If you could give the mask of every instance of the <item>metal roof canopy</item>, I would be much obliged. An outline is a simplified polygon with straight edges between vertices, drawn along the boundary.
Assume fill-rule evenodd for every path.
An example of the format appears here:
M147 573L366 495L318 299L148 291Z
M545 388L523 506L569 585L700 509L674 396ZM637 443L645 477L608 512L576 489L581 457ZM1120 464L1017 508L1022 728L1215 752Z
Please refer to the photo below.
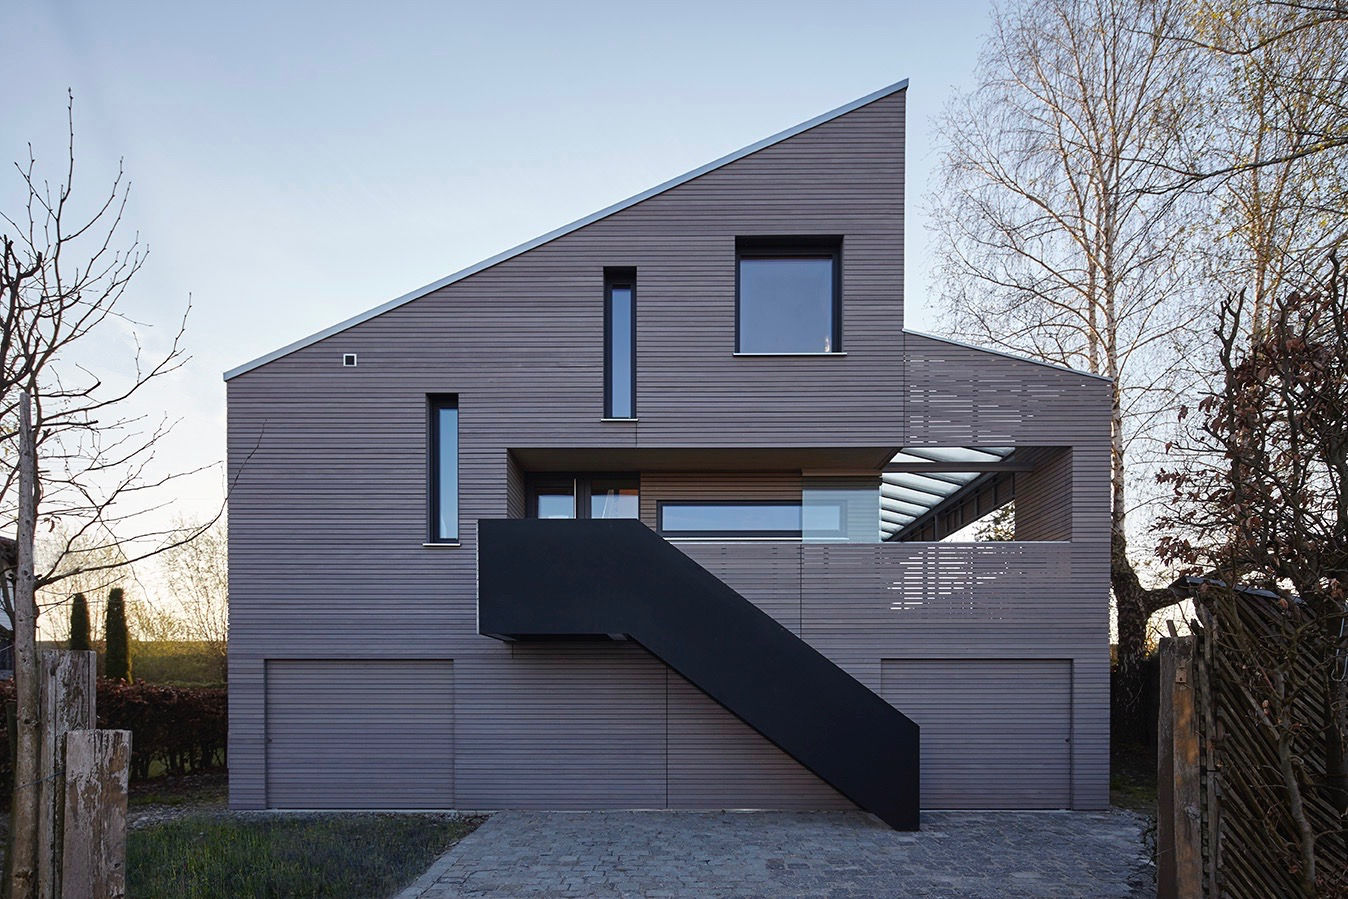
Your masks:
M1011 465L1015 447L907 447L894 454L882 476L880 499L882 540L901 540L910 532L956 502L979 482L993 480L1021 467ZM972 470L965 471L949 470L967 464ZM902 470L887 470L900 465Z

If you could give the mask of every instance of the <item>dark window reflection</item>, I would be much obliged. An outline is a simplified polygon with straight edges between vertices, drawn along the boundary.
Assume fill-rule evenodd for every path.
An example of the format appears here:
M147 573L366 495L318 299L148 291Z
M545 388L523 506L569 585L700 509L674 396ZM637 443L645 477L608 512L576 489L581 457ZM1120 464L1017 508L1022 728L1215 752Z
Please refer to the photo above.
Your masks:
M746 257L739 260L739 351L748 353L767 352L789 352L818 353L835 351L834 257L772 258Z

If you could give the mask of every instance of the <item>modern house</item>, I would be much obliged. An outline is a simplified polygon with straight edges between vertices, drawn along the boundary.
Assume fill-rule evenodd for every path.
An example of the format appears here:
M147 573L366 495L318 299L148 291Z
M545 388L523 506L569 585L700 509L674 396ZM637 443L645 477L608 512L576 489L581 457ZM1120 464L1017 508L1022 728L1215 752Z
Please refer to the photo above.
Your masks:
M230 789L233 808L867 809L897 828L916 828L921 808L1098 808L1107 804L1109 382L903 329L905 87L900 82L228 372L230 495ZM971 540L967 524L1014 502L1014 540Z

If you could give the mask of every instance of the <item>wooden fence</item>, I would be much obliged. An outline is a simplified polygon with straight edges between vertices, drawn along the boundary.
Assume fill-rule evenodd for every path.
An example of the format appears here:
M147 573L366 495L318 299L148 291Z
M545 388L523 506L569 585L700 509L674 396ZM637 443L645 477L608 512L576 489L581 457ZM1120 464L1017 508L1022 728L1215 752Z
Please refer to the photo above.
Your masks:
M128 776L131 754L130 731L94 729L96 721L95 653L88 651L48 651L42 652L39 676L40 709L36 710L39 724L38 780L15 788L36 792L37 839L32 858L36 862L31 893L37 899L125 899L125 860Z
M1348 897L1348 849L1341 810L1345 805L1343 745L1344 670L1337 630L1311 620L1306 611L1266 597L1227 591L1199 602L1192 636L1162 640L1159 688L1157 868L1159 897Z

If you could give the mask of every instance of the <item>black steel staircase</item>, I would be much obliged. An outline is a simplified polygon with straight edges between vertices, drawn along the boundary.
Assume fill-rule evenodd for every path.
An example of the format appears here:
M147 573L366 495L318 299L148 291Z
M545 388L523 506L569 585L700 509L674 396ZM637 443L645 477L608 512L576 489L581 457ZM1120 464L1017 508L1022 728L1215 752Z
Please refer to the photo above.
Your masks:
M544 520L524 519L479 521L479 633L503 639L582 637L622 634L635 641L847 797L898 830L919 829L919 728L915 723L638 520Z

